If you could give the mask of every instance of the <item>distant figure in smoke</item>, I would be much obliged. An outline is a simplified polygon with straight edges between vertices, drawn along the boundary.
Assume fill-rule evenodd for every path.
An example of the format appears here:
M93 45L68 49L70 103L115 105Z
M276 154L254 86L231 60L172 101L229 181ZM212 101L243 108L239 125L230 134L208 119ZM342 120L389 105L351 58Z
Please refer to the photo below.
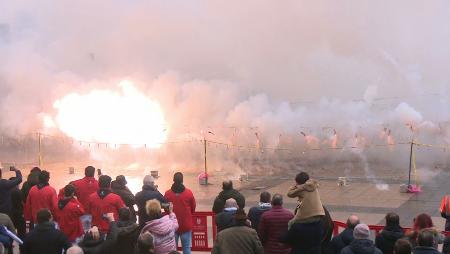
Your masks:
M136 222L136 212L134 208L134 206L136 203L136 198L126 185L127 185L127 182L125 176L121 175L120 175L116 177L116 180L111 182L111 188L112 192L120 196L123 201L128 208L129 208L131 215L131 220L135 222Z
M136 197L136 203L138 207L139 223L139 224L142 228L148 220L149 222L149 218L145 208L147 200L155 199L159 201L161 203L167 203L167 201L162 194L158 191L158 187L155 183L155 179L150 175L146 175L143 180L143 182L142 191L138 192L135 197Z
M105 220L104 215L112 212L116 221L118 218L120 208L125 207L124 203L120 197L112 192L110 188L111 184L111 178L107 175L103 175L99 177L99 185L100 189L96 193L92 193L89 197L86 209L87 212L92 215L92 224L98 227L101 233L107 233L109 229L109 223Z
M192 221L192 215L195 211L196 207L196 202L193 194L191 190L185 187L183 183L183 175L180 171L174 174L172 188L166 191L164 196L167 201L173 203L173 210L175 214L178 221L178 229L176 233L176 242L178 246L178 240L180 237L183 251L183 254L190 254L191 252L192 230L193 226Z
M250 208L248 215L249 218L251 222L251 226L256 230L258 231L258 228L260 220L262 214L272 208L271 201L271 196L269 192L262 192L260 195L260 201L258 205L254 207Z
M45 208L50 210L54 216L56 216L57 200L57 195L55 189L49 185L50 174L47 170L42 170L39 175L39 183L31 188L26 201L24 211L24 215L26 220L35 223L37 222L36 218L38 211Z
M233 184L231 180L226 180L228 181L223 181L223 192L222 190L216 198L215 197L214 204L212 210L216 214L221 212L224 208L225 202L227 199L231 198L235 199L239 207L239 208L243 209L245 206L245 197L238 191L233 188Z

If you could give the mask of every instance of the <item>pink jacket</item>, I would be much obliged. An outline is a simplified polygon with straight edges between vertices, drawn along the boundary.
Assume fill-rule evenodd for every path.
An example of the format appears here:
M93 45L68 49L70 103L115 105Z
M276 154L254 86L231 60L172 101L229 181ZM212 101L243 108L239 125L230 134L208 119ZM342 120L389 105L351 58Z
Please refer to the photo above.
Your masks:
M146 223L144 227L141 232L149 231L154 237L155 254L166 254L176 250L175 233L178 228L178 224L176 216L173 212L169 215L166 215L159 219L152 220Z

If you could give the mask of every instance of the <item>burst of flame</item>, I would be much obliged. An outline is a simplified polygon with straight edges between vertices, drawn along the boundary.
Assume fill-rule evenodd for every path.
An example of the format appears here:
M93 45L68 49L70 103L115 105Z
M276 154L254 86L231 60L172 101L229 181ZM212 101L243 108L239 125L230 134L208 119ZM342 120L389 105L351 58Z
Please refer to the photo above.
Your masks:
M157 102L152 100L136 89L130 81L122 81L119 85L122 91L104 90L93 90L87 94L71 93L58 100L54 104L54 108L58 111L53 121L57 128L67 135L77 140L84 140L114 144L140 144L155 148L159 147L167 138L167 128L162 110Z

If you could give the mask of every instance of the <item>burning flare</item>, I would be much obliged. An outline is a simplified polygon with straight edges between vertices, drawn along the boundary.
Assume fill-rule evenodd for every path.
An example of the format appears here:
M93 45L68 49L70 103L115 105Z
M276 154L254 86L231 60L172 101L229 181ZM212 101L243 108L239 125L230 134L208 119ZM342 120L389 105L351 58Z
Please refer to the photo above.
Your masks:
M162 111L158 103L150 99L134 87L132 83L128 81L122 81L119 85L122 91L104 90L93 90L86 94L70 93L54 103L54 107L57 111L56 117L52 119L55 126L65 134L77 140L81 140L104 143L117 144L145 145L152 148L157 148L167 139L166 122ZM49 127L48 118L44 124Z

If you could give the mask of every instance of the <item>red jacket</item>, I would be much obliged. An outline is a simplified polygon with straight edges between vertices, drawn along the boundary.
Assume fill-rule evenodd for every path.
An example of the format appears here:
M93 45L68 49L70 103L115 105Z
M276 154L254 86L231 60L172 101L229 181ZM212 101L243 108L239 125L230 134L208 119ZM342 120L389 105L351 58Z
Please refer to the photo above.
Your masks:
M24 214L25 220L30 221L37 223L36 219L37 213L40 209L44 208L48 208L51 212L56 221L58 216L56 212L57 204L57 197L56 190L52 187L48 185L44 185L38 184L31 188L26 201L24 209Z
M58 215L58 223L61 230L64 234L68 237L69 241L74 241L84 233L80 218L85 212L83 207L79 201L73 197L69 199L60 199L58 202L58 207L57 211Z
M176 192L173 191L173 188L167 191L164 196L168 202L173 202L173 209L178 221L179 226L177 232L182 233L192 231L193 222L192 215L195 211L196 206L196 202L194 197L192 191L184 187L180 190L175 190Z
M125 207L125 205L121 198L117 195L108 190L103 189L99 189L96 193L92 193L89 197L86 208L86 212L92 215L92 225L98 227L101 232L107 233L109 229L109 222L102 216L108 213L113 213L116 221L118 220L118 210L123 207Z
M84 178L71 182L71 184L75 186L76 190L75 194L80 203L84 206L82 207L87 207L87 203L90 195L93 193L97 192L99 188L98 181L93 177L84 177Z
M292 212L279 206L274 206L269 210L264 212L261 216L258 230L258 234L264 248L264 253L273 254L286 254L290 253L291 249L290 247L280 242L279 239L282 236L288 231L288 222L295 216Z

